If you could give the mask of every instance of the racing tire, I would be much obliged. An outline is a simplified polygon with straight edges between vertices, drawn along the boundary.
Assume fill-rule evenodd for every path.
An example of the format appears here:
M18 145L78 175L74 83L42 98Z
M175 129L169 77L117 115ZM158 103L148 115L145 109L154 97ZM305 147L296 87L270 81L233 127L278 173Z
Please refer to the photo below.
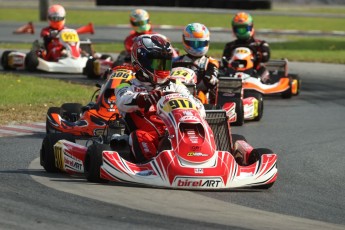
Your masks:
M110 150L110 146L105 144L101 144L94 142L96 143L94 143L88 147L85 158L85 162L84 173L87 180L87 181L91 182L100 183L107 183L108 181L109 180L102 179L100 176L100 168L102 164L102 152L106 150Z
M1 58L1 64L4 70L14 70L16 69L12 67L7 63L9 62L8 57L8 55L12 52L14 51L10 50L8 51L4 51Z
M96 79L100 78L100 76L96 74L95 75L94 69L94 65L95 59L93 58L89 58L87 61L83 71L89 80L90 79Z
M72 122L76 122L80 117L82 112L82 104L78 103L64 103L63 105L62 103L61 110L62 114L60 114L62 117L68 121Z
M60 107L50 107L47 112L46 121L46 132L47 134L52 133L56 133L56 132L52 125L51 126L48 118L49 115L54 113L57 114L61 115L62 113L62 111Z
M234 98L234 103L235 101L236 105L235 109L237 116L236 122L231 123L231 125L236 126L242 126L244 123L244 111L243 102L241 98L236 98L235 100Z
M297 89L296 93L292 92L292 96L296 96L299 95L301 84L301 80L299 76L297 75L299 74L289 74L289 75L292 79L294 81L298 81L296 82L297 84Z
M37 55L34 51L30 51L29 54L28 52L25 58L25 66L26 70L31 71L29 72L33 72L37 70L37 67L39 63Z
M43 140L42 145L40 152L40 163L47 172L51 173L55 173L61 171L56 167L55 163L54 146L59 140L63 140L64 139L71 142L75 143L75 139L72 134L64 133L53 133L51 134L47 134Z
M260 92L252 91L245 91L244 94L244 98L251 97L253 97L257 99L258 101L258 116L253 119L253 121L260 121L262 118L264 109L264 105L263 96Z
M248 165L252 164L261 159L261 156L264 154L271 154L274 152L270 149L266 148L256 148L254 149L253 149L249 157L248 161ZM268 189L273 186L274 182L271 182L273 183L261 185L255 186L251 187L253 188L258 189Z

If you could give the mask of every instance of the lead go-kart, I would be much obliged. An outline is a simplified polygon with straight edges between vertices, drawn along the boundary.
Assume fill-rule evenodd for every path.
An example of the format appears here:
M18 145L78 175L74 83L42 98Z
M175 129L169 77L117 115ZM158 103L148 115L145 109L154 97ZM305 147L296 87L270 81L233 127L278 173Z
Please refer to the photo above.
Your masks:
M47 172L65 172L69 174L75 174L84 175L88 181L103 183L110 181L130 183L164 188L208 190L239 188L250 188L269 189L277 179L277 156L269 149L252 147L243 136L231 134L228 118L224 110L214 110L206 111L206 118L202 117L197 109L194 101L189 96L174 93L163 96L158 102L152 118L160 121L166 125L166 134L160 137L157 155L147 162L134 162L128 155L129 149L128 145L109 145L109 138L105 136L94 138L92 145L75 143L73 135L64 133L52 134L47 134L43 141L40 156L41 164Z
M46 72L67 73L83 73L83 71L89 56L94 54L93 53L92 45L90 40L80 41L79 36L76 30L72 29L64 29L56 34L56 37L62 46L60 58L56 61L45 60L43 56L39 54L44 50L43 44L40 44L39 40L34 41L31 50L27 53L16 51L8 50L3 52L1 59L1 64L4 70L21 70L34 71L38 70Z
M95 84L98 88L92 96L90 101L86 106L79 103L65 103L58 107L50 107L47 112L46 121L46 133L68 133L74 136L75 138L84 139L101 135L106 130L110 122L113 132L117 131L120 132L123 127L116 121L120 116L119 112L115 103L116 99L114 92L115 88L122 82L131 80L134 76L132 71L126 67L119 66L111 71L103 85Z
M300 78L297 74L293 74L288 72L288 59L276 60L271 60L265 64L265 66L269 72L269 77L267 82L264 82L257 74L256 70L254 70L254 58L253 50L249 47L237 47L233 52L233 54L230 60L223 58L224 67L221 73L222 77L228 77L238 79L242 79L243 87L245 93L253 93L258 92L264 96L271 95L279 95L283 98L288 99L299 94L300 90L301 82Z

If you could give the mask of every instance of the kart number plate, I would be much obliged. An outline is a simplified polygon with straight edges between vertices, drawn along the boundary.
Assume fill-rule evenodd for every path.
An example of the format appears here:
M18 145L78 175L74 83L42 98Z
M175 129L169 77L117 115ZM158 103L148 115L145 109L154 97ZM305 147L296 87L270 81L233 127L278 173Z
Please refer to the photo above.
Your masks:
M62 32L61 37L61 39L65 42L79 42L79 37L77 33L75 32Z
M194 79L195 75L194 71L190 69L183 67L177 67L172 69L171 77L174 79L180 79L185 82L189 83L190 81Z

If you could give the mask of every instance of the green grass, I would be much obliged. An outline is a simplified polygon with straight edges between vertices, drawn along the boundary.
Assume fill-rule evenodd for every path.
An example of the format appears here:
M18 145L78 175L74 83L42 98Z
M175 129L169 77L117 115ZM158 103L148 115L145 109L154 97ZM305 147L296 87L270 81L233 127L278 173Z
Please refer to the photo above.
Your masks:
M0 80L3 84L0 84L0 124L10 123L12 121L20 122L20 123L28 121L44 121L46 113L48 108L54 106L61 106L62 103L69 102L75 102L85 104L89 101L92 94L96 88L91 86L73 84L68 82L50 79L5 73L6 74L0 74Z
M284 16L285 15L278 16L257 14L253 13L256 28L269 29L283 29L306 30L319 30L324 31L343 30L344 18L318 17ZM229 13L209 13L197 12L193 13L177 12L166 12L152 11L150 13L152 24L163 24L180 26L184 26L189 23L196 22L202 23L209 27L219 27L230 28L230 24L233 14ZM129 24L129 12L117 11L105 11L96 10L92 11L84 10L68 10L66 20L67 24L73 24L84 25L89 22L93 22L95 26L107 26L105 25ZM0 11L0 21L14 21L27 22L29 21L38 22L39 9L22 9L2 8Z

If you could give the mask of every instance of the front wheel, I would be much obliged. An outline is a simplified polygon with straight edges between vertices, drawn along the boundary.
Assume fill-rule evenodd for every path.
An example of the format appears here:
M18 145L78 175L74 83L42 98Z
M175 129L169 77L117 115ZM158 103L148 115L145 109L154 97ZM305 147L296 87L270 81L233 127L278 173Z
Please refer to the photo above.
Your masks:
M29 72L33 72L37 70L37 67L39 63L37 54L33 51L28 52L25 58L25 66L26 70L31 71Z
M59 171L59 170L56 166L55 161L54 146L59 140L63 140L64 139L71 142L75 143L75 139L72 134L64 133L52 133L46 135L42 143L42 146L40 152L40 163L47 172L54 173Z
M95 73L94 65L95 59L93 58L89 58L86 63L86 67L85 65L83 72L87 77L89 79L97 79L101 77Z
M301 81L300 77L296 74L290 74L290 75L292 79L292 95L295 96L299 95L301 85Z
M106 180L101 178L100 175L100 168L102 164L103 161L102 156L103 151L108 150L110 150L110 146L104 144L94 143L88 147L85 159L85 166L84 171L86 179L91 182L101 183L105 183L109 181Z

